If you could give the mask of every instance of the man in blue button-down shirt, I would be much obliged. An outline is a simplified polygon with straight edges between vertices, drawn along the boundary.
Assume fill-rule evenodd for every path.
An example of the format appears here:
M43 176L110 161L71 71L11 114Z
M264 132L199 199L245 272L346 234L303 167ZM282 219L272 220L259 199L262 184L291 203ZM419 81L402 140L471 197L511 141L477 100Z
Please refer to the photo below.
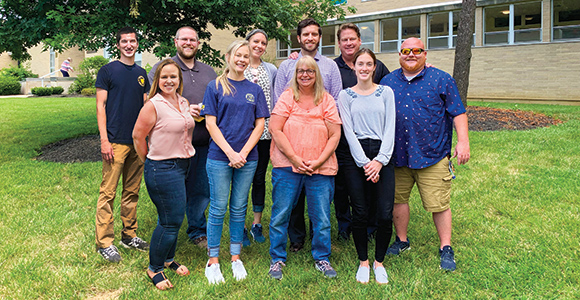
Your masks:
M465 164L470 158L467 116L454 80L449 74L438 69L425 67L427 53L421 40L416 38L409 38L402 43L399 61L401 67L383 78L380 83L391 87L395 93L396 117L395 147L393 155L396 167L395 173L396 183L393 215L396 232L396 241L388 248L388 254L397 255L410 248L407 234L410 212L408 203L411 190L417 184L424 208L433 214L433 218L440 240L441 269L452 271L456 268L453 251L451 247L452 216L449 204L452 174L450 172L450 158L456 158L459 164ZM458 141L452 157L451 152L453 125L456 129Z

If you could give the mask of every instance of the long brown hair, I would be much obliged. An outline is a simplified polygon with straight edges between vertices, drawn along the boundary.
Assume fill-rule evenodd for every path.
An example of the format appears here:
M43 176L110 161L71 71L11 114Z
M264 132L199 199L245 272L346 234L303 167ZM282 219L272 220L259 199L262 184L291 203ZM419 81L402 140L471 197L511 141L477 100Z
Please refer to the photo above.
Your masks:
M221 85L223 89L223 96L230 95L234 92L231 90L235 88L233 86L229 81L226 76L232 71L232 67L230 64L230 60L232 60L236 52L243 46L249 47L249 42L246 40L236 40L229 45L226 52L226 56L230 59L226 59L226 66L222 74L216 78L216 89Z
M183 76L181 70L181 69L177 63L171 59L166 59L162 61L161 61L157 68L155 72L153 81L151 85L151 88L148 95L147 100L151 99L154 96L160 91L159 84L159 82L161 71L165 66L169 65L173 65L178 69L179 79L179 85L177 89L177 94L181 95L183 90Z
M295 69L290 88L292 89L294 96L294 100L298 101L300 97L300 90L298 82L298 76L297 71L300 66L304 65L308 68L315 70L314 95L314 104L317 105L323 98L326 91L325 90L322 75L321 77L320 70L316 62L312 57L308 56L304 56L297 61Z
M367 48L360 48L360 50L355 54L353 62L356 66L356 62L359 57L364 54L368 54L371 58L373 61L373 65L376 66L377 62L376 56L375 55L373 51ZM374 78L376 71L376 67L372 74L371 79Z

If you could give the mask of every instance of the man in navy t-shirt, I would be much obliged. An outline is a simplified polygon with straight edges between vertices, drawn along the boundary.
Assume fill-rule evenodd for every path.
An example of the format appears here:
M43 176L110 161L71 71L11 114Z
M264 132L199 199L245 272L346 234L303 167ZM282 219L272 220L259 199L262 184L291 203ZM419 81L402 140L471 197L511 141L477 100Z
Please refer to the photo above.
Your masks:
M138 46L136 31L130 27L124 27L117 32L117 47L120 53L120 59L104 66L99 70L95 86L96 90L97 118L101 142L101 151L103 163L102 176L96 213L96 240L97 250L108 262L118 262L122 259L117 248L113 245L114 237L114 230L113 205L117 186L122 173L123 185L121 204L121 217L123 224L120 245L126 248L131 248L143 251L149 249L149 244L136 236L137 224L136 209L143 170L143 163L138 157L133 145L132 133L133 128L150 87L146 71L135 63L135 56Z

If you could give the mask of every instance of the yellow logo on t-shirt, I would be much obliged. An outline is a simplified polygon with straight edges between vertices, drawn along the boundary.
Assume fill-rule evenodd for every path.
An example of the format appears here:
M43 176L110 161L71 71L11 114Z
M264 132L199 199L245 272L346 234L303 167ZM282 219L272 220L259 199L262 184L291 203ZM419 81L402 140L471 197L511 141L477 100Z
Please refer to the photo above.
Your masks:
M246 95L246 100L251 103L254 103L255 102L254 95L249 93L247 94Z
M145 79L141 74L138 78L138 82L143 88L145 85Z

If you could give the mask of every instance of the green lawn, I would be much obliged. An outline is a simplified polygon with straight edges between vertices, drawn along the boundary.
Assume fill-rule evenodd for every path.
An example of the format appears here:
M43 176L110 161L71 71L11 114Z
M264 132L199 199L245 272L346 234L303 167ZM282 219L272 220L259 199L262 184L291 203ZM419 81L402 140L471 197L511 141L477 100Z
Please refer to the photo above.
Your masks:
M97 133L94 98L8 98L0 100L0 201L6 204L0 207L0 299L44 299L63 298L180 299L211 298L256 299L269 298L292 299L471 299L506 298L529 299L580 299L579 211L580 201L580 107L538 105L469 103L540 112L564 120L562 125L526 131L474 132L470 134L472 158L466 166L457 167L452 196L454 219L453 241L458 269L450 274L438 269L438 240L430 215L423 211L417 193L413 193L412 216L409 231L412 249L399 257L389 257L384 261L391 280L387 286L356 284L354 277L358 263L353 243L333 242L331 261L340 275L329 281L314 269L309 247L297 254L290 252L282 281L270 280L267 274L269 264L268 243L243 248L242 256L249 274L245 281L234 282L228 262L228 245L223 246L222 269L227 283L217 286L209 286L204 276L204 268L207 258L205 251L187 242L185 230L179 236L177 259L190 268L192 275L182 278L170 271L166 272L176 289L163 292L156 290L144 273L149 260L146 253L120 249L124 260L119 264L107 264L94 250L94 217L101 170L101 163L58 164L34 160L43 145L63 139ZM139 235L149 240L156 223L156 212L143 185L138 213ZM117 203L116 233L119 239L120 223ZM264 221L268 223L270 211L267 203ZM334 222L333 237L337 234Z

